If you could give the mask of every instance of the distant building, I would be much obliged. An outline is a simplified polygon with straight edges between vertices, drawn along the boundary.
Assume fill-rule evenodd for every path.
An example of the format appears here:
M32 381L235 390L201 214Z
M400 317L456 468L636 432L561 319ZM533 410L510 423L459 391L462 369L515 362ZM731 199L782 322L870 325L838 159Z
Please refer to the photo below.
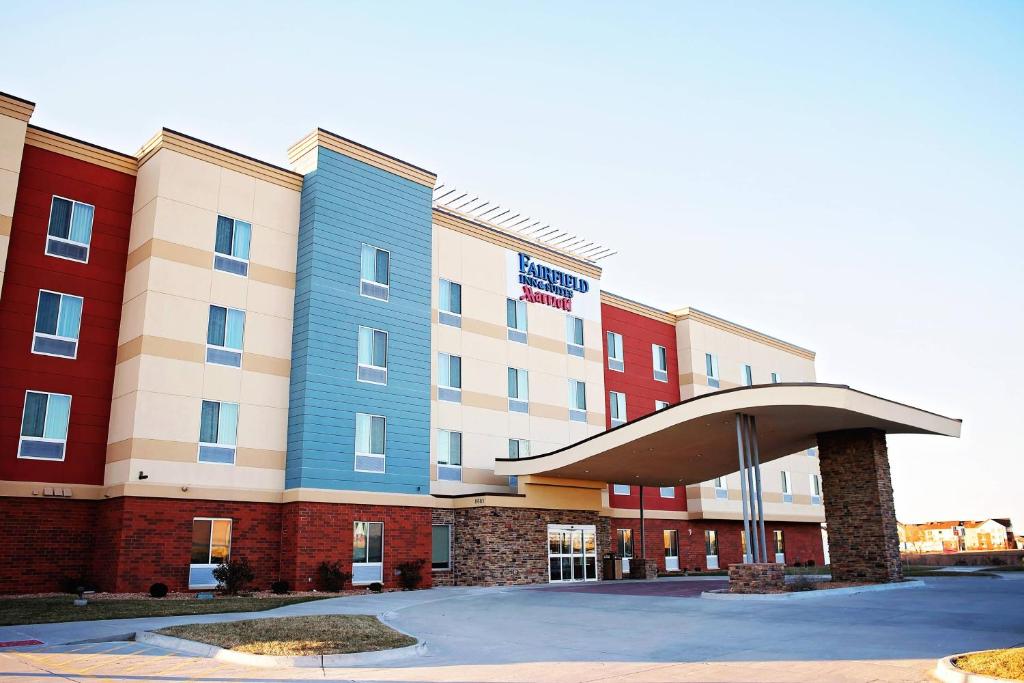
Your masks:
M924 553L957 552L1013 549L1019 546L1018 537L1014 535L1010 518L994 518L993 519L928 522L917 524L897 524L901 550L908 553Z

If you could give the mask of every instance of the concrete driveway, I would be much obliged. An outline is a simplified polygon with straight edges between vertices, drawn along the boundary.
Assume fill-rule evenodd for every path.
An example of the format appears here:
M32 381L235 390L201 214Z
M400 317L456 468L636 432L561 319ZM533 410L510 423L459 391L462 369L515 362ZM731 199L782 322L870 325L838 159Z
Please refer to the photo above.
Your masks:
M970 577L928 579L926 589L832 596L780 604L725 602L679 597L526 587L481 589L443 589L321 601L276 610L268 616L302 613L373 613L428 642L428 655L386 667L315 670L254 670L186 657L135 644L48 645L0 654L0 679L33 681L52 677L66 680L203 681L302 679L340 681L844 681L925 681L935 658L951 652L1024 644L1024 581ZM46 636L42 627L27 627L22 631ZM162 619L158 621L198 621L195 616ZM106 621L101 627L124 629L124 625ZM224 615L208 619L245 618L251 615ZM691 586L670 589L683 592Z

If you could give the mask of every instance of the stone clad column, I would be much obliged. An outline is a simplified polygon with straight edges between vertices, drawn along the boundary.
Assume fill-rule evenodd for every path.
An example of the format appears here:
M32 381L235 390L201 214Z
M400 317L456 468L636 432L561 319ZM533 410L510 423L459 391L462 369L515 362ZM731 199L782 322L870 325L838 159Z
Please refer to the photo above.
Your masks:
M833 580L890 582L903 580L885 432L873 429L853 429L817 434L825 511Z

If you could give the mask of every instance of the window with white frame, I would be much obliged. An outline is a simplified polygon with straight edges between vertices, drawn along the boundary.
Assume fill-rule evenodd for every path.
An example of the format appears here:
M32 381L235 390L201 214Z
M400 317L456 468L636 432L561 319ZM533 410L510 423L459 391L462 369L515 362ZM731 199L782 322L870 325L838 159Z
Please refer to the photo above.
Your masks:
M509 340L521 343L527 343L528 339L527 306L525 301L508 298L506 303L507 331L507 337Z
M659 490L660 497L666 499L671 499L675 498L675 487L660 487Z
M652 344L652 352L653 376L656 381L667 382L668 380L667 353L667 349L663 346Z
M783 497L783 502L793 502L792 494L791 473L785 470L781 472L781 482Z
M716 354L706 353L705 355L707 383L709 387L717 388L720 387L720 380L718 358Z
M451 539L452 525L448 524L434 524L432 527L432 571L446 571L451 569Z
M809 476L811 495L811 504L821 504L821 478L819 474L812 473Z
M445 481L462 481L462 432L440 429L438 433L438 480Z
M632 558L633 554L633 537L631 529L617 529L617 550L620 557L627 558Z
M750 386L753 384L752 375L752 367L748 364L742 364L741 367L741 385L746 386Z
M230 556L232 520L225 518L193 518L191 552L189 572L189 588L217 588L218 582L213 576L213 571L217 566L228 562Z
M353 530L352 585L363 585L383 581L383 522L354 521Z
M386 418L382 416L362 413L356 413L355 418L355 447L354 470L362 472L379 473L385 472L386 422Z
M572 315L567 315L566 320L567 348L568 354L579 357L584 357L584 326L583 319Z
M237 428L239 405L235 403L207 400L202 400L201 419L198 454L198 463L234 464L236 454Z
M360 295L383 301L389 301L390 271L390 252L380 248L363 243L361 247L360 266Z
M626 412L626 397L624 393L613 391L609 393L610 422L612 427L623 424L627 421Z
M571 421L586 422L586 386L584 382L569 378L568 383L569 416Z
M89 256L94 216L95 206L54 195L52 199L45 249L47 255L85 263L89 261Z
M252 229L250 223L218 215L215 238L214 269L245 277L248 273L251 235Z
M774 383L780 383L781 379L779 373L775 372L771 372L771 382Z
M388 381L387 357L388 353L388 335L386 331L359 325L357 343L357 381L385 385Z
M461 300L461 284L444 279L439 280L439 323L442 324L461 328L462 313Z
M728 494L725 478L723 477L716 477L713 481L716 499L728 499Z
M774 543L776 556L775 561L778 562L784 562L785 546L784 534L783 530L773 530Z
M529 413L529 390L528 371L524 369L513 368L509 367L507 374L508 384L507 388L508 392L508 404L509 410L513 412Z
M461 402L461 357L443 352L438 354L438 400L454 402Z
M45 290L39 290L34 330L32 353L73 359L77 357L81 319L84 302L82 297Z
M28 390L25 395L18 453L18 458L60 461L65 460L71 400L71 395Z
M606 336L608 363L608 368L613 371L624 372L623 340L622 335L618 333L608 331Z
M626 496L630 495L630 486L621 484L613 484L613 494Z
M241 310L219 306L210 305L209 312L206 359L207 363L237 367L241 366L246 313Z
M523 439L510 438L508 441L508 458L513 459L526 458L530 457L530 444L529 440Z
M669 407L670 403L667 401L655 400L655 409L656 411L664 409Z

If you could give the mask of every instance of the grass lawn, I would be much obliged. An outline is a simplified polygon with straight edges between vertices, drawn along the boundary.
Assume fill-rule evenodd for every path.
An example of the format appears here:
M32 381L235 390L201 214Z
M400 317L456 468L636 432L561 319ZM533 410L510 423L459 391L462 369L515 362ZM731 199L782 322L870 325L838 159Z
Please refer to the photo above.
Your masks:
M256 611L262 611L319 598L310 596L256 598L252 597L217 597L212 600L174 600L147 598L110 600L90 600L88 605L79 608L73 605L74 595L61 596L6 598L0 598L0 626L14 625L144 617Z
M155 633L196 641L251 654L290 656L340 654L391 649L415 644L416 640L381 623L376 617L363 615L329 615L259 619L222 623L182 625L161 629Z
M996 650L967 655L956 659L954 663L957 667L971 673L1012 680L1024 681L1024 648L1009 648L1011 649Z

